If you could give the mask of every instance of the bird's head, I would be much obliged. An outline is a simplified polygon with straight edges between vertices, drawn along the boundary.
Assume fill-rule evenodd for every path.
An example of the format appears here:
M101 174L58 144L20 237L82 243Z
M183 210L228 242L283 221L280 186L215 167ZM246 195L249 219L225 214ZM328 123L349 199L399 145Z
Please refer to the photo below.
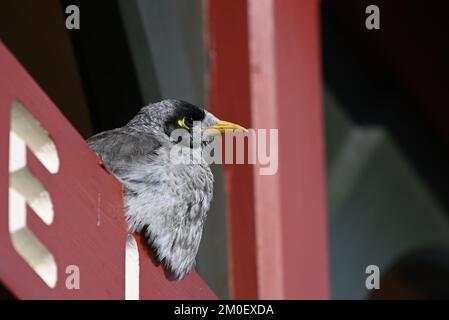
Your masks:
M143 108L140 112L129 124L144 130L150 130L152 134L156 135L160 138L171 142L184 144L191 148L210 143L214 137L227 131L238 131L247 132L247 130L241 126L227 121L220 120L211 113L199 107L184 101L171 99L167 99L150 105Z

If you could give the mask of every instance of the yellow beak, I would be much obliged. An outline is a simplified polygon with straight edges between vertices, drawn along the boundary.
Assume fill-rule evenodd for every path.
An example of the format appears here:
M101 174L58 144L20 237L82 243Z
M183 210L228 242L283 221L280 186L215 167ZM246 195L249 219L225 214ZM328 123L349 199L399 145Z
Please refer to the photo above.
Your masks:
M211 129L217 130L221 133L225 133L227 130L238 131L247 132L249 131L245 128L239 125L226 121L222 121L220 120L219 122L213 125L203 129L206 130L213 130Z

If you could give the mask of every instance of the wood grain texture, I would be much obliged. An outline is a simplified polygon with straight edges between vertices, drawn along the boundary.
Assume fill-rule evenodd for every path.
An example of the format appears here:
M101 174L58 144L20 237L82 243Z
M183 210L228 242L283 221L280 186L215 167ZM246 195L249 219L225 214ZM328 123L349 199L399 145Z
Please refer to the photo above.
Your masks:
M115 178L101 166L97 157L88 147L82 138L65 118L54 104L19 64L0 41L0 279L19 299L123 299L125 295L125 245L127 237L127 230L123 215L122 188ZM19 100L26 108L43 126L56 145L60 161L60 171L53 175L45 169L31 152L27 153L28 168L41 182L50 193L53 203L55 215L54 222L49 226L43 224L30 208L27 208L27 225L55 257L58 269L58 280L55 288L51 289L43 282L16 252L12 245L8 228L8 151L11 105L15 98ZM160 266L155 266L141 244L139 244L140 268L140 299L182 299L215 298L214 294L195 272L182 281L170 281L166 279ZM67 265L77 265L80 270L80 290L68 290L65 285L66 274L65 270Z

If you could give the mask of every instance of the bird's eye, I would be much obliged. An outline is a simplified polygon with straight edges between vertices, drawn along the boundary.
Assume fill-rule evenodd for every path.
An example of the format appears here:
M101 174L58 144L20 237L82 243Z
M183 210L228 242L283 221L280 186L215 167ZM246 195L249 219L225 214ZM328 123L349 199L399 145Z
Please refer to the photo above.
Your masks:
M186 129L189 129L193 127L193 118L191 117L184 117L183 119L179 120L178 121L179 126Z

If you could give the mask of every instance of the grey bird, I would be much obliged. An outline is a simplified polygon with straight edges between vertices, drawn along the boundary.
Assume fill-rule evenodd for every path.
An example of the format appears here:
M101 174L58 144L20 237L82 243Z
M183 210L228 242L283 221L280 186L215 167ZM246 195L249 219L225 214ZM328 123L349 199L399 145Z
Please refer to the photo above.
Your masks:
M186 161L185 157L189 157L202 146L211 143L215 135L231 130L246 131L246 129L230 122L220 120L211 113L187 102L170 99L151 104L142 108L137 115L124 126L96 134L87 140L88 145L95 151L106 168L125 186L125 216L130 231L143 233L154 251L156 257L165 267L171 277L178 280L184 278L194 267L205 221L213 195L213 175L207 162L201 157L195 162ZM174 146L192 153L173 152ZM199 141L195 142L195 135L201 133Z

